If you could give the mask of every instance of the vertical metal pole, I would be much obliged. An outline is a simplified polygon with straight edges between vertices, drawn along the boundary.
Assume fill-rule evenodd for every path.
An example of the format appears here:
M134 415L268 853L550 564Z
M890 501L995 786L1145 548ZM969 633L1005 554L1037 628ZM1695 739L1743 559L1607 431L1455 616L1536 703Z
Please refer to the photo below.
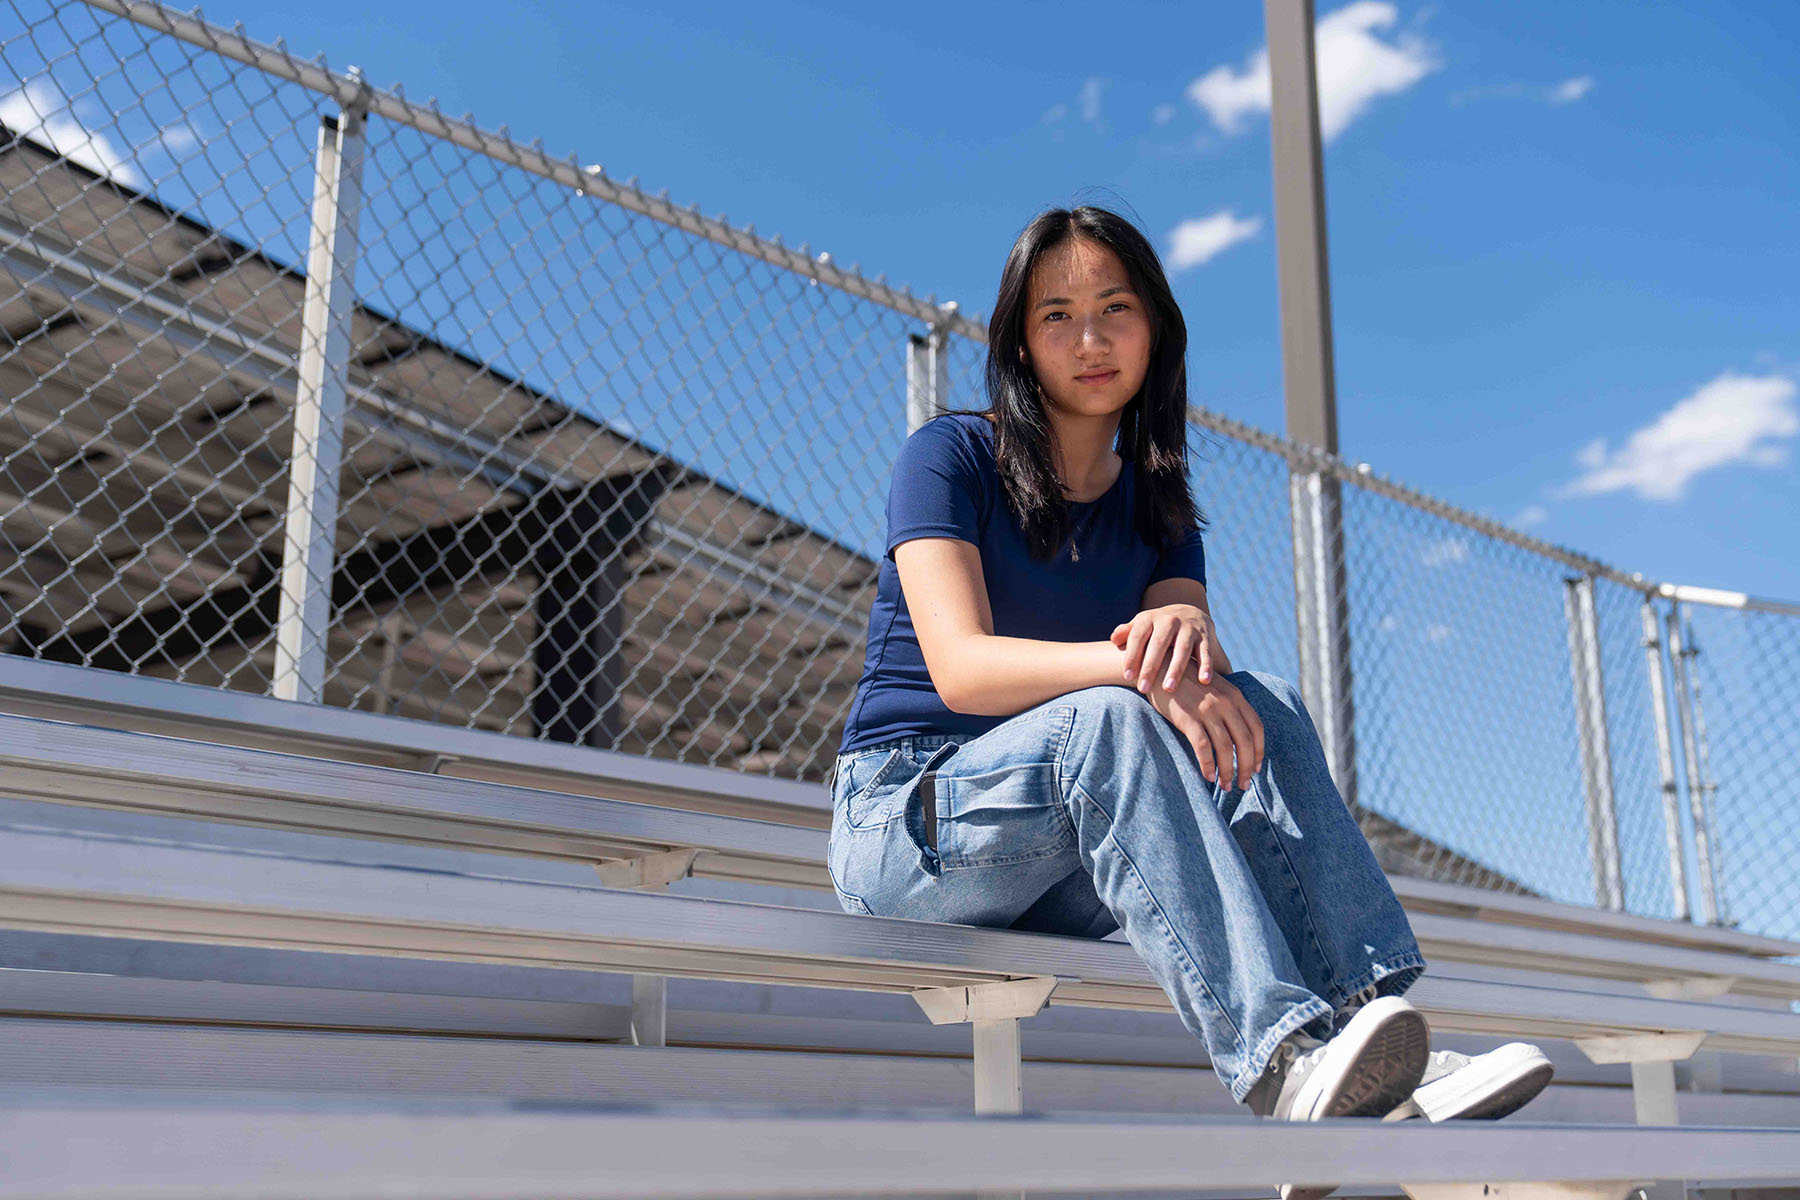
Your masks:
M1017 1114L1022 1111L1022 1066L1019 1021L1016 1017L997 1019L977 1019L973 1021L975 1092L975 1108L978 1113L998 1113Z
M1680 602L1673 602L1665 621L1686 770L1689 804L1700 890L1701 910L1704 923L1714 926L1720 922L1708 827L1702 793L1696 731L1691 706L1691 691L1688 668L1680 627Z
M1265 0L1272 92L1272 141L1287 436L1291 441L1338 453L1323 176L1314 55L1314 17L1312 0ZM1341 493L1338 479L1301 462L1291 465L1290 502L1293 521L1300 687L1320 735L1333 778L1348 805L1356 807L1353 701Z
M1671 1126L1679 1124L1678 1105L1674 1061L1634 1062L1630 1064L1636 1122L1640 1125Z
M1689 674L1698 750L1698 772L1701 783L1700 807L1704 817L1708 844L1713 857L1715 881L1720 882L1726 872L1724 846L1717 833L1714 802L1717 784L1710 771L1709 742L1703 704L1703 692L1697 660L1701 652L1690 623L1686 653L1690 662ZM1716 919L1719 924L1730 924L1729 896L1721 881L1715 896Z
M973 1020L975 1112L979 1115L1017 1115L1022 1113L1022 1054L1019 1018L977 1019ZM986 1189L976 1192L976 1200L1026 1200L1027 1193L1023 1190L1003 1189Z
M394 684L405 620L402 614L394 613L382 618L379 625L379 636L381 644L381 657L376 679L373 709L376 713L386 714L393 708Z
M277 630L274 696L315 704L322 701L330 614L357 242L357 226L360 213L365 113L349 108L340 117L324 116L319 134L301 329Z
M632 1003L630 1021L630 1036L632 1044L640 1046L666 1046L667 1010L667 977L658 975L632 975Z
M1333 779L1348 807L1357 807L1353 698L1340 489L1336 479L1316 471L1294 471L1290 476L1290 510L1293 533L1297 633L1302 694L1317 731Z
M943 317L924 334L910 334L908 338L907 381L907 431L909 435L946 407L948 392L947 345L949 335L946 322L957 311L958 303L951 301L942 306Z
M1692 913L1689 895L1679 807L1679 791L1675 771L1657 613L1651 600L1647 598L1642 607L1643 645L1645 649L1654 726L1658 753L1659 777L1672 891L1677 919L1691 920Z
M1624 890L1616 816L1594 594L1594 579L1590 576L1565 578L1565 598L1572 679L1581 753L1591 859L1597 906L1617 912L1624 908Z

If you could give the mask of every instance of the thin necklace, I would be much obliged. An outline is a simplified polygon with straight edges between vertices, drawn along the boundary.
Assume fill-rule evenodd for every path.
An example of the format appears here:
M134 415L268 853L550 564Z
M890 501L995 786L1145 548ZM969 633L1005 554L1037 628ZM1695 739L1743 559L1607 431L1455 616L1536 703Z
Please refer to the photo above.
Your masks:
M1080 555L1077 540L1078 536L1084 531L1086 523L1091 519L1102 501L1113 489L1109 486L1106 492L1091 502L1088 511L1072 531L1070 537L1071 562L1079 562ZM1115 476L1114 487L1118 482L1119 476ZM1120 471L1122 477L1124 467L1122 462Z
M1080 557L1077 541L1078 536L1084 531L1086 523L1090 520L1098 506L1098 499L1093 505L1071 532L1070 540L1071 562L1078 562Z

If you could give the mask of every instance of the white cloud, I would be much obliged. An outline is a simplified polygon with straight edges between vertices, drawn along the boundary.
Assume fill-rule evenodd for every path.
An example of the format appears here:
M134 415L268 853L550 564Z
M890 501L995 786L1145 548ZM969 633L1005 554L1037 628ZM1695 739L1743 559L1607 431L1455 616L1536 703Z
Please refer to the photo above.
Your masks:
M135 188L144 188L147 182L127 151L104 135L92 132L83 126L69 100L48 76L39 76L0 98L0 122L21 135L49 146L53 150L82 166Z
M1092 125L1100 126L1102 97L1106 82L1098 77L1089 77L1083 84L1078 96L1078 102L1082 120Z
M1531 505L1520 512L1513 520L1514 526L1522 529L1532 527L1543 523L1548 517L1548 512L1546 508L1540 505Z
M1580 100L1594 87L1595 81L1592 76L1579 76L1565 81L1552 89L1548 98L1551 104L1565 104Z
M1576 460L1585 472L1562 490L1564 495L1590 495L1629 489L1643 499L1672 501L1682 498L1688 481L1702 472L1736 462L1775 467L1787 461L1793 437L1800 433L1800 412L1795 403L1795 381L1781 375L1746 376L1728 372L1695 390L1651 423L1631 433L1616 450L1609 450L1605 438L1596 438L1577 451Z
M1042 118L1042 123L1049 124L1059 122L1068 115L1069 110L1066 104L1058 103L1045 112Z
M163 129L158 137L163 149L173 158L180 158L198 148L202 139L196 127L190 123L185 122Z
M1151 119L1153 123L1160 126L1168 124L1176 114L1176 105L1165 103L1156 106L1151 113Z
M1447 537L1429 545L1420 557L1424 566L1433 568L1449 564L1467 561L1469 554L1469 546L1466 539L1459 537Z
M1170 235L1169 265L1171 270L1178 271L1205 263L1231 246L1255 236L1262 228L1262 218L1258 216L1240 219L1230 210L1223 210L1210 216L1185 220Z
M1379 632L1386 633L1396 632L1401 624L1399 618L1391 614L1386 614L1380 620L1377 627Z
M1475 99L1529 99L1552 105L1570 104L1584 98L1597 84L1592 76L1571 77L1559 84L1550 85L1530 84L1517 81L1465 89L1450 96L1450 103L1458 106Z
M1389 29L1399 17L1395 6L1382 0L1356 0L1316 21L1314 49L1319 93L1319 113L1322 139L1329 141L1367 110L1378 97L1405 91L1441 65L1421 37L1403 33L1386 40L1376 31ZM1240 132L1248 115L1268 113L1271 105L1270 66L1266 47L1250 55L1240 70L1220 64L1190 83L1185 94L1204 111L1223 133Z
M1435 643L1447 640L1452 634L1451 626L1441 623L1433 623L1428 625L1425 631L1425 636L1428 641Z

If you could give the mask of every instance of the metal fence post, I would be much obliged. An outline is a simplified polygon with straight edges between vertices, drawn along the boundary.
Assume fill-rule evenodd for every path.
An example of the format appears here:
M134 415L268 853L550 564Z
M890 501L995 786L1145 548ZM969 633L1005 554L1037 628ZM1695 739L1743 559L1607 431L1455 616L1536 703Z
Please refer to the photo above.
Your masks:
M1703 920L1710 925L1720 924L1720 916L1711 850L1710 823L1704 802L1696 727L1692 710L1692 694L1687 659L1690 653L1684 647L1680 624L1680 604L1676 600L1665 620L1685 762L1690 810Z
M1698 754L1697 766L1700 783L1700 809L1704 816L1706 832L1714 869L1714 902L1717 922L1725 926L1732 923L1727 894L1719 883L1726 871L1724 846L1718 835L1714 818L1717 783L1710 770L1710 749L1703 703L1703 691L1697 662L1701 651L1690 624L1685 653L1690 662L1689 675Z
M1689 895L1679 807L1679 789L1674 767L1672 739L1669 725L1661 643L1655 606L1647 597L1642 607L1643 646L1646 652L1653 721L1658 753L1659 777L1672 891L1677 919L1691 920L1692 910Z
M1615 806L1594 593L1593 576L1578 576L1565 578L1565 597L1571 670L1581 755L1596 903L1600 907L1616 911L1624 909L1624 891Z
M340 116L325 115L319 133L299 354L280 588L273 695L314 704L322 702L329 630L349 354L366 115L362 109L348 106Z
M1290 475L1290 507L1292 520L1297 633L1301 692L1318 731L1331 775L1348 807L1357 808L1353 699L1345 557L1339 480L1323 472L1295 469Z
M908 334L907 381L907 431L909 435L944 408L948 392L947 347L950 320L956 313L958 306L953 300L942 306L942 316L925 334Z
M1271 81L1271 136L1287 435L1292 442L1338 453L1322 154L1318 112L1313 0L1264 0ZM1333 778L1347 804L1358 807L1341 487L1338 479L1308 462L1290 461L1290 504L1293 524L1300 688L1319 733Z

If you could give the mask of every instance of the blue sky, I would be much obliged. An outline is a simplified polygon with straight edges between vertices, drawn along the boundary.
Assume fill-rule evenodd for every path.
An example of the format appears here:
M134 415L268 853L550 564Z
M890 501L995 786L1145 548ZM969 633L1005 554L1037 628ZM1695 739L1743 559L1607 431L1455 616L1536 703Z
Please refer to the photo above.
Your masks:
M1390 476L1622 567L1660 578L1800 599L1799 473L1800 251L1792 211L1800 186L1800 10L1786 3L1369 3L1319 5L1341 452ZM495 19L490 5L236 0L208 7L208 18L343 65L546 145L689 202L985 315L1012 237L1037 208L1084 199L1129 207L1166 254L1189 322L1193 401L1272 431L1283 429L1266 113L1257 108L1254 57L1262 45L1260 3L1128 4L1049 15L1041 5L601 4L540 0Z

